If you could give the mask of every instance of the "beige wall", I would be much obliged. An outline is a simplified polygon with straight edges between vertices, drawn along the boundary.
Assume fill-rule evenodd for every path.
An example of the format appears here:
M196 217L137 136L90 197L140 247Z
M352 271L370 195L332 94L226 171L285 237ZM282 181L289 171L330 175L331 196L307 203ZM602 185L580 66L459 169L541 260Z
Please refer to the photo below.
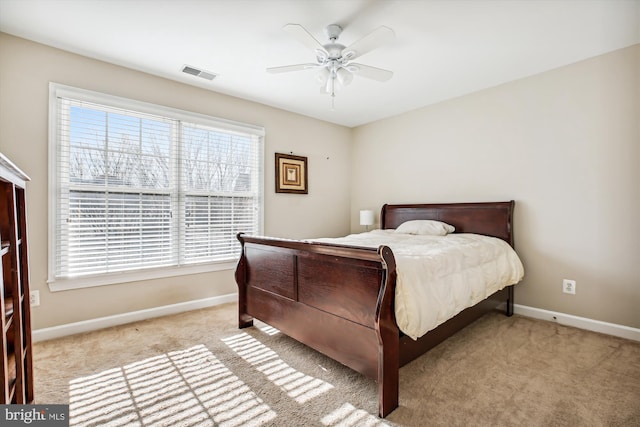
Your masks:
M31 287L41 292L41 306L32 309L33 325L36 329L126 312L237 292L232 270L219 272L51 293L47 285L47 199L48 90L49 81L210 115L265 127L265 233L285 237L305 237L346 234L349 230L350 190L346 183L349 179L351 129L175 82L58 50L0 33L0 150L27 173L32 179L28 187L28 222ZM308 157L310 194L306 195L274 194L274 152L294 153Z
M50 81L202 113L265 127L265 234L288 237L336 236L359 230L358 209L369 208L378 211L383 203L516 200L515 227L517 249L525 262L526 278L516 291L516 303L640 328L640 114L640 45L351 130L261 105L159 78L0 34L0 150L32 176L28 191L29 238L32 288L40 290L42 305L32 310L35 329L104 316L236 292L231 271L50 293L47 286L47 127L48 85ZM309 157L310 194L306 196L274 194L273 152L292 153ZM577 280L577 294L573 297L560 292L563 277Z
M352 186L352 230L358 230L356 211L363 208L379 209L383 203L486 201L516 199L515 224L516 247L525 264L526 278L516 289L516 303L639 328L640 322L640 45L622 50L360 127L354 130ZM563 294L561 288L562 278L577 280L576 296Z

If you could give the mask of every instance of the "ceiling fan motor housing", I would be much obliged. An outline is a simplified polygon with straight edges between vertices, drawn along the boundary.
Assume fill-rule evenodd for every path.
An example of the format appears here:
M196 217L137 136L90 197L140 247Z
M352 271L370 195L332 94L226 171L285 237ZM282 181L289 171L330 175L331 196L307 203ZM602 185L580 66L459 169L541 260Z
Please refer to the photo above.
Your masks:
M326 27L325 31L330 41L330 43L323 45L328 55L328 59L339 59L342 55L345 46L336 42L338 38L343 30L339 25L335 24L331 24Z
M326 27L325 31L328 38L330 40L333 42L338 39L338 38L343 30L342 27L336 24L331 24Z
M331 59L337 59L341 58L343 50L345 49L345 46L341 44L337 43L330 43L323 46L328 54L328 58Z

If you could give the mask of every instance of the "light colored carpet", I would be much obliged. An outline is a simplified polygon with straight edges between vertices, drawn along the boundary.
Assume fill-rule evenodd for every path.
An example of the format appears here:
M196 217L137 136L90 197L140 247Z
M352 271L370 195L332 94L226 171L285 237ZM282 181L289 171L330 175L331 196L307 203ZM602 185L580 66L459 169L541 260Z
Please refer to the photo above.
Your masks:
M400 407L383 420L377 417L377 387L375 382L302 345L262 323L247 329L238 330L236 304L219 306L35 344L34 355L36 404L70 403L70 425L103 426L239 426L252 425L289 426L640 426L640 343L519 316L508 317L498 313L489 314L400 370Z

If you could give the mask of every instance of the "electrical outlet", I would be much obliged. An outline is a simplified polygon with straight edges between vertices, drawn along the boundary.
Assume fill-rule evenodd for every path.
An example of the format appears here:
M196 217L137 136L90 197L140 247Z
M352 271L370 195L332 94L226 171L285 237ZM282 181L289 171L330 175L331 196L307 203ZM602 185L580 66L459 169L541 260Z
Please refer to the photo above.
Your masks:
M563 282L563 292L569 294L575 294L576 292L576 281L574 280L564 279Z
M30 292L30 306L35 307L40 305L40 295L38 290L35 290Z

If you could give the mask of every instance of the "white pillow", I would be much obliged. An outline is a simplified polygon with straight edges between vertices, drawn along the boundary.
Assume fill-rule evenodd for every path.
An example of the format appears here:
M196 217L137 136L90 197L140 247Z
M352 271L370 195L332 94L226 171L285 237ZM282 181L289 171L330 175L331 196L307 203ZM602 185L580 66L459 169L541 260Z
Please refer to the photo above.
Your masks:
M407 221L401 224L394 232L398 233L420 235L428 235L443 236L455 231L455 227L444 222L432 220L410 220L412 221Z

